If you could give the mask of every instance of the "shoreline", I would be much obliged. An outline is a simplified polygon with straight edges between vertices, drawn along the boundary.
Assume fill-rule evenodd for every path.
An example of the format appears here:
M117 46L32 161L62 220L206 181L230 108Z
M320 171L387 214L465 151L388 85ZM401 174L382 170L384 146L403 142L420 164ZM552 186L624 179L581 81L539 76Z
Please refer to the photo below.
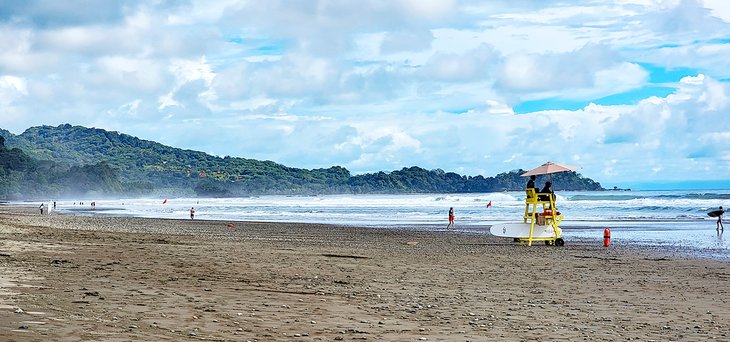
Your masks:
M730 317L728 284L730 263L717 260L690 258L671 252L621 246L605 249L598 245L577 241L563 247L519 246L503 238L457 233L363 228L315 224L238 222L230 229L225 221L38 215L35 208L0 207L0 295L5 306L0 307L0 339L11 341L81 340L165 340L198 339L227 341L414 340L632 340L728 340L730 329L724 324Z

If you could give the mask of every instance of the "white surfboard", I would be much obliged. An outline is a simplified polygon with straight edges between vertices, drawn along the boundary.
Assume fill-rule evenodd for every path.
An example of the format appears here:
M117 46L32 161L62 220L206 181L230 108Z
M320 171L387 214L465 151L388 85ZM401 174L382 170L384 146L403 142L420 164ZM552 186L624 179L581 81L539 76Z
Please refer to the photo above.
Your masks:
M500 237L519 238L529 238L530 228L530 223L503 223L501 224L496 224L491 226L490 231L492 235ZM533 238L551 238L556 237L556 235L552 225L539 225L535 224L533 231Z

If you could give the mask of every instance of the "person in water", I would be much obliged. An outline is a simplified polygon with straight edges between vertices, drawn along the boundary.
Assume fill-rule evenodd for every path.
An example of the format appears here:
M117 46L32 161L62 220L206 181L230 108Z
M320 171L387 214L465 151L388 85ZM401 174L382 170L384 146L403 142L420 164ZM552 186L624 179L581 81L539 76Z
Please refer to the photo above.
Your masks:
M722 216L724 212L724 210L722 206L720 206L719 209L721 211L719 215L718 214L717 226L717 230L720 231L724 231L724 227L722 223Z
M451 207L448 214L449 224L447 225L447 229L449 229L455 227L454 219L455 221L454 211L453 207Z
M191 220L194 219L195 211L194 207L191 207L190 212L190 216Z

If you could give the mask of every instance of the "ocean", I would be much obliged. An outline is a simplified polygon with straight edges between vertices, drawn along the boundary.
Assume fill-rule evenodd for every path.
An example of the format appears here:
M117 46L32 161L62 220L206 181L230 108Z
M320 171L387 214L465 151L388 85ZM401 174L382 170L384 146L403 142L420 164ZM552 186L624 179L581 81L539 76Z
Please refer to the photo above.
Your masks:
M321 223L371 227L446 231L449 207L454 207L456 215L456 231L488 235L489 226L496 223L521 222L524 209L525 192L500 192L496 193L468 194L350 195L294 196L262 196L238 198L168 198L139 199L97 200L95 210L91 209L89 200L80 205L78 201L57 201L57 210L84 215L104 215L188 219L190 207L195 207L195 218L211 220ZM706 213L721 206L730 207L730 190L637 191L557 192L557 208L565 216L561 226L566 244L572 239L595 239L600 242L605 228L611 229L613 244L625 243L656 246L686 247L702 250L713 257L730 258L730 241L716 232L716 219L708 217Z

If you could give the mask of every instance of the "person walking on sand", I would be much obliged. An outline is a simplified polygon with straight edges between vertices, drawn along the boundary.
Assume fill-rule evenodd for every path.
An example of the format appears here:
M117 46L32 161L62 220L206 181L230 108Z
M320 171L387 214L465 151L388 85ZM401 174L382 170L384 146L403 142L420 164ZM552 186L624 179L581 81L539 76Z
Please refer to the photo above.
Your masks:
M720 214L718 215L717 226L717 230L722 232L723 230L724 232L724 227L722 223L722 215L724 214L724 210L722 206L719 207Z
M455 226L454 219L455 219L453 207L450 207L448 215L449 220L449 224L447 225L447 229L454 228Z
M194 219L195 211L194 207L191 207L190 212L190 217L192 221Z

